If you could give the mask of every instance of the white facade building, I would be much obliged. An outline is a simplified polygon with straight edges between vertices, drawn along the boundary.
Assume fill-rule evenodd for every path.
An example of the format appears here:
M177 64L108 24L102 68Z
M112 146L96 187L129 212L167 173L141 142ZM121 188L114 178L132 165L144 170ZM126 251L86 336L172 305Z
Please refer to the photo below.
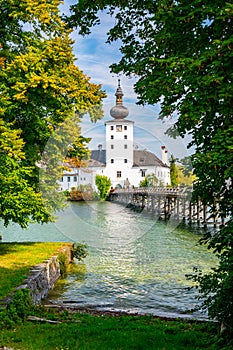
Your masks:
M71 169L71 172L65 172L60 185L61 190L68 190L81 184L90 184L95 190L95 178L96 174L108 176L111 180L111 184L113 188L120 187L139 187L140 182L148 175L155 175L158 180L158 185L170 185L170 169L168 165L167 152L164 146L162 146L162 161L154 153L144 150L134 149L134 122L125 118L128 116L129 112L127 108L123 106L123 93L119 82L116 92L116 105L110 110L110 114L113 119L106 122L106 150L100 144L97 150L91 151L91 158L87 168L77 169Z

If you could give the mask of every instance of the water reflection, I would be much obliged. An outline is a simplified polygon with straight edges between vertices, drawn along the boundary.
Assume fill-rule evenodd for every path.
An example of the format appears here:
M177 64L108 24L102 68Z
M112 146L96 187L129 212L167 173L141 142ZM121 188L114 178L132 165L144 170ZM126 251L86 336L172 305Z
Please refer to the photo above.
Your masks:
M136 214L125 208L119 211L114 211L115 204L103 203L94 211L93 207L76 204L71 208L70 219L76 217L76 230L72 229L69 234L74 240L87 242L89 246L89 255L85 260L85 269L80 265L81 270L71 271L66 280L67 285L58 297L56 288L56 303L71 303L101 310L122 310L131 312L148 313L171 316L190 316L189 310L196 306L195 291L186 289L192 283L186 280L185 274L191 273L194 266L207 270L216 263L213 255L204 247L198 244L199 236L190 231L171 227L154 221L151 217L140 214ZM197 312L194 317L202 317ZM52 292L49 298L54 298Z
M48 297L59 303L64 303L103 310L123 310L131 312L148 313L177 317L182 315L189 317L189 310L196 306L195 291L187 289L191 282L186 280L185 275L191 273L194 266L207 270L216 264L214 256L204 247L198 244L200 235L190 230L177 228L176 225L168 225L154 220L152 216L141 213L135 213L128 209L112 203L95 202L72 203L66 211L60 214L57 222L46 225L31 225L27 231L23 231L16 225L10 225L7 229L2 226L0 228L4 241L65 241L84 242L88 244L89 255L85 260L85 264L73 264L66 279L61 279ZM199 313L195 313L194 317L200 317Z

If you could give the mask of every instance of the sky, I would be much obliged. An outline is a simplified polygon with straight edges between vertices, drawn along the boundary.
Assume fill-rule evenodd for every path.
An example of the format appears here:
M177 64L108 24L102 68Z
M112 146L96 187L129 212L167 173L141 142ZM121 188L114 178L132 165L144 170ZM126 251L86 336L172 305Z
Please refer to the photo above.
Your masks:
M90 35L83 37L77 34L77 30L73 32L72 37L75 41L74 46L74 54L77 59L76 63L81 70L91 78L92 83L102 84L102 89L106 91L107 97L103 102L104 118L96 123L91 123L88 117L84 117L81 124L82 132L83 136L91 137L90 148L96 150L101 143L105 149L105 121L113 119L110 115L110 110L115 104L115 94L119 77L124 95L123 102L124 106L128 108L129 112L127 119L134 121L134 143L141 149L146 149L154 153L161 158L161 146L164 145L168 151L169 157L172 153L175 157L180 159L191 154L187 147L188 139L184 140L181 138L173 139L165 135L165 131L173 124L174 120L158 120L160 108L160 104L144 106L137 105L137 96L134 91L133 86L136 78L129 78L123 75L118 76L110 72L109 65L120 60L119 43L106 44L106 34L112 23L112 19L107 14L101 14L102 20L101 25L94 27ZM60 8L63 13L69 13L69 5L77 1L65 0L64 5Z

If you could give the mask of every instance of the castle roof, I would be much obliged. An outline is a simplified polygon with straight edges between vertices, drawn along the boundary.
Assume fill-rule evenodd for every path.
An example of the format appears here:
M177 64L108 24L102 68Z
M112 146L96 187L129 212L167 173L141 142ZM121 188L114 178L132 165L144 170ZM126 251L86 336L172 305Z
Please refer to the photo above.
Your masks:
M134 167L141 166L139 167L146 166L153 166L168 167L169 169L169 166L165 164L153 153L147 150L134 150L133 155L134 159L133 160L133 165Z
M92 150L89 162L89 166L99 167L100 166L104 166L106 163L106 150L103 150L102 148L97 150Z

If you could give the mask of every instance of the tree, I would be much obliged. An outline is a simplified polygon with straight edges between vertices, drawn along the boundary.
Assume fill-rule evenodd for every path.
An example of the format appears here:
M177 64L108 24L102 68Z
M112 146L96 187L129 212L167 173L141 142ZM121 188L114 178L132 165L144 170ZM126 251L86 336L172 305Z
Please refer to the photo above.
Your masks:
M92 84L89 79L75 64L75 58L72 52L72 46L73 42L70 38L71 31L67 29L65 24L61 19L59 11L60 0L46 0L39 2L28 0L16 1L0 0L1 17L0 40L0 115L1 131L0 138L4 144L6 132L11 143L12 149L20 143L21 156L16 159L14 152L9 152L3 160L12 166L5 169L1 167L1 175L2 183L5 187L0 194L0 216L6 225L11 221L17 222L24 228L30 221L46 222L52 218L51 213L63 206L64 200L56 190L58 180L62 173L61 163L67 155L68 151L80 136L80 130L78 126L83 114L89 113L92 121L102 117L101 101L105 94L101 89L100 85ZM13 181L12 167L18 181ZM81 146L77 152L81 155ZM54 142L48 142L52 138ZM9 185L5 184L9 179Z
M190 157L186 157L180 160L179 161L180 165L177 165L178 175L178 184L189 186L193 186L194 182L196 181L196 177L193 173L192 163Z
M22 150L24 144L20 136L20 131L11 129L11 125L4 124L4 122L0 119L0 202L0 215L6 226L12 221L19 224L21 227L26 228L29 222L47 222L51 220L51 216L43 205L43 200L41 194L35 191L30 182L32 175L32 167L21 166L25 156Z
M147 175L146 175L145 179L141 181L140 182L139 186L142 187L153 187L157 185L158 185L158 178L154 175L156 174L149 174Z
M178 169L176 165L176 161L174 155L171 155L170 162L170 172L171 186L176 187L178 184Z
M197 275L201 294L204 296L203 308L207 308L211 317L229 325L233 324L233 298L232 294L233 284L232 274L233 268L233 237L232 230L233 188L232 184L233 164L233 127L232 116L233 94L233 67L232 63L233 51L233 3L220 0L195 0L190 3L184 0L178 1L172 0L122 1L94 1L80 0L77 4L72 6L72 14L68 20L69 26L78 26L82 34L90 33L90 27L99 23L98 10L104 10L114 17L114 27L108 32L108 42L120 39L122 43L121 49L122 57L119 63L111 65L113 71L136 76L138 79L135 85L135 90L139 97L139 103L161 103L160 119L178 115L178 119L167 133L175 137L189 133L191 140L189 146L196 145L191 159L196 180L194 191L194 199L198 197L214 211L217 203L219 216L225 220L225 225L213 235L206 234L205 241L219 257L219 268L206 275Z
M106 176L100 175L96 175L95 182L99 192L100 198L103 200L105 200L109 192L111 185L111 180Z
M191 174L187 175L186 176L186 172L183 166L178 165L177 167L178 175L178 184L181 185L188 186L192 186L195 180L195 176Z
M73 143L69 148L67 153L67 157L66 159L69 164L73 167L79 168L82 167L87 166L87 161L90 157L91 152L88 147L88 144L91 140L91 138L87 138L81 135L73 142Z

